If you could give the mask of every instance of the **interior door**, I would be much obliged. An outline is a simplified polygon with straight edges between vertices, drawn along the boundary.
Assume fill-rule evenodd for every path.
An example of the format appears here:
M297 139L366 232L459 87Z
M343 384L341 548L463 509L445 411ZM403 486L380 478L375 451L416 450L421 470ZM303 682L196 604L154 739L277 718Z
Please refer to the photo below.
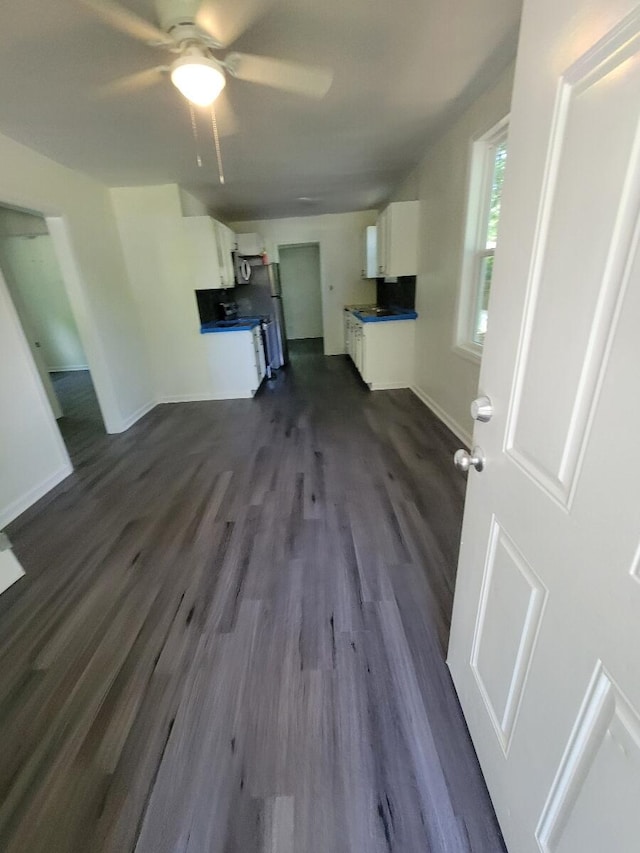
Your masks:
M474 441L484 450L484 470L470 469L448 661L509 850L513 853L630 853L640 850L640 484L635 462L640 424L640 7L629 0L525 0L509 134L509 158L480 386L494 406L490 421L475 423Z

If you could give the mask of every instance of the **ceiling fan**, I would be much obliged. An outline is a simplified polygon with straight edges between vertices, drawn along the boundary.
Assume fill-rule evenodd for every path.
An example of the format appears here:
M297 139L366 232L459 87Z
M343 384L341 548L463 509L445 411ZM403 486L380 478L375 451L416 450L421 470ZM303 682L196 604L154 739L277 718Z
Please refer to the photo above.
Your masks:
M190 102L199 106L210 106L222 92L228 74L238 79L272 87L314 98L323 98L330 88L333 75L331 69L232 51L221 58L217 53L233 43L275 0L154 0L159 26L148 21L113 0L75 0L98 15L109 25L151 46L167 50L177 55L171 64L147 69L116 81L108 88L112 91L128 91L145 87L159 80L168 72L173 83Z

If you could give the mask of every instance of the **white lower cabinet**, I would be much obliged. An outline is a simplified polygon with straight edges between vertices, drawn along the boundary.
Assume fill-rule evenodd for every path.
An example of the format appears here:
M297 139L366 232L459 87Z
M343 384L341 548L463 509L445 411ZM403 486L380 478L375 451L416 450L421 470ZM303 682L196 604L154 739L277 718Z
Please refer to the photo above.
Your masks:
M349 312L345 312L345 348L365 383L373 390L379 390L410 387L413 383L414 357L415 320L395 320L379 322L363 322Z
M232 399L253 397L258 389L266 373L266 363L260 327L251 330L214 333L202 335L206 349L211 380L212 399Z
M353 326L357 319L352 315L350 311L346 310L344 312L344 329L345 351L352 359L353 357L352 347L353 341Z
M364 376L364 334L363 323L357 322L355 326L354 333L353 360L356 367L361 375Z

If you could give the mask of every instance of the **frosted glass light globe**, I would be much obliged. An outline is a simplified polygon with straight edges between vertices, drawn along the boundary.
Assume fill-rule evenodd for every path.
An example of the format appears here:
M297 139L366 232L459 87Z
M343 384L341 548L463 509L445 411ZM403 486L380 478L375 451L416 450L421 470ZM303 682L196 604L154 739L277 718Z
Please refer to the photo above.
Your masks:
M188 100L199 106L208 106L214 102L226 84L225 75L218 65L214 60L203 57L186 56L179 59L174 63L171 69L171 81Z

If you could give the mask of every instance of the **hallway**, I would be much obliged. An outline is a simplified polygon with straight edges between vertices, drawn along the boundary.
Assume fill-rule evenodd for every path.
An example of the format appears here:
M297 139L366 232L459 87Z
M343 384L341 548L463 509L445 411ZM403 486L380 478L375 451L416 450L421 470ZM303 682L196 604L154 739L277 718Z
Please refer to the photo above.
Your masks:
M124 434L81 441L74 474L8 529L27 575L0 598L0 848L8 853L124 853L495 853L505 850L444 659L449 626L465 483L450 461L458 442L410 391L367 392L345 357L323 357L310 342L292 346L292 364L251 400L160 405Z
M54 390L62 409L63 415L58 421L58 426L74 466L82 464L85 453L91 455L95 453L101 438L106 438L104 425L89 369L75 371L58 371L50 374Z

